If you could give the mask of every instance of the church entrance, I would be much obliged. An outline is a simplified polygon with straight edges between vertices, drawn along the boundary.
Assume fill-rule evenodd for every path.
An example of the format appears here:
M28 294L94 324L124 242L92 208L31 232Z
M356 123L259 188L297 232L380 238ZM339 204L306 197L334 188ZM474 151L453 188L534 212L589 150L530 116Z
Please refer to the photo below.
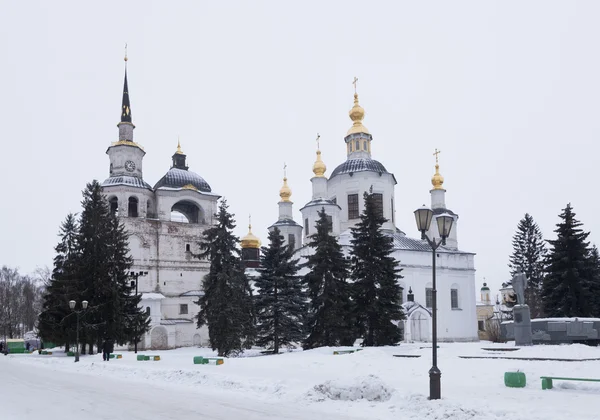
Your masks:
M419 311L416 311L411 318L411 337L413 341L429 341L429 324L428 319L425 314Z

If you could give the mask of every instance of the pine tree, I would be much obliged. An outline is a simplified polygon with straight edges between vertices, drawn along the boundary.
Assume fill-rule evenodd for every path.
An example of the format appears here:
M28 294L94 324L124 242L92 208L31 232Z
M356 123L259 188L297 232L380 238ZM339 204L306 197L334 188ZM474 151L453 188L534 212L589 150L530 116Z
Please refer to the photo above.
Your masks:
M355 315L359 331L363 338L363 346L372 346L393 345L401 340L401 330L396 323L405 318L400 302L401 289L397 281L401 276L397 261L392 257L393 247L393 241L392 237L385 235L381 228L386 221L376 204L373 195L364 193L365 208L356 227L352 228L351 277L354 281L353 288L353 294L355 301Z
M70 212L60 227L59 233L60 241L55 248L56 253L52 275L43 297L42 311L39 316L38 323L39 336L45 341L64 344L68 351L69 345L75 341L74 333L75 325L75 320L69 307L69 301L78 294L78 286L76 270L78 226L75 215Z
M303 348L308 349L324 346L341 346L353 345L355 338L354 323L352 317L352 305L350 284L348 283L349 273L349 265L336 238L330 234L332 223L328 218L324 208L318 213L319 217L316 223L316 232L308 238L312 241L307 245L314 249L314 253L308 257L305 265L310 271L304 277L309 299L308 314L306 318L306 330L309 336L304 340Z
M592 273L590 259L590 252L589 243L585 241L589 235L581 229L582 223L575 219L570 202L559 217L563 220L556 226L557 240L548 240L551 247L546 260L547 273L543 283L542 296L546 316L553 317L581 317L590 316L593 310L593 297L590 292L593 287L591 279Z
M589 262L591 274L590 278L591 278L590 292L592 303L592 316L596 317L600 317L600 254L597 247L593 244L590 254Z
M511 278L520 270L524 272L528 279L528 286L525 290L525 300L530 308L532 318L539 318L544 316L541 295L544 273L544 262L547 251L541 232L538 226L535 222L532 216L526 213L524 217L518 224L517 231L513 237L513 251L510 257L509 265ZM507 284L511 284L510 280Z
M204 294L196 303L201 307L197 319L197 328L208 325L211 348L218 351L219 356L227 356L238 353L251 346L255 337L254 326L254 318L252 296L248 280L244 273L239 251L237 247L239 240L232 232L235 227L233 215L229 213L227 203L223 199L215 216L217 221L216 225L204 231L202 240L199 245L201 250L197 257L201 259L208 259L210 263L209 273L203 278L203 286Z
M301 279L297 276L299 270L298 260L293 258L293 248L284 245L284 239L279 230L276 228L269 233L269 247L262 247L260 275L255 281L257 292L255 303L257 322L257 345L273 349L273 353L277 354L282 346L290 346L304 339L303 318L306 312L306 299L302 287Z

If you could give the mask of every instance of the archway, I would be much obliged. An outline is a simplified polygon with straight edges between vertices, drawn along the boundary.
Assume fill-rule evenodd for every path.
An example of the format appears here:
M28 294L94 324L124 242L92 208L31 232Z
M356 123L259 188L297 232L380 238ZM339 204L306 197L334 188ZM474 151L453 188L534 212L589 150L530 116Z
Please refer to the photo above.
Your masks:
M174 204L171 209L171 221L183 223L204 223L204 215L201 207L195 203L191 201L186 200L182 200Z
M168 348L168 334L166 328L163 326L156 326L151 332L151 339L150 348L154 350L162 350Z
M138 199L133 196L129 198L128 203L128 217L138 217Z
M416 311L411 317L410 321L411 323L410 327L411 333L411 339L414 341L429 341L429 321L427 316L420 311Z
M201 338L200 334L195 334L193 337L193 345L197 347L200 347L201 345Z

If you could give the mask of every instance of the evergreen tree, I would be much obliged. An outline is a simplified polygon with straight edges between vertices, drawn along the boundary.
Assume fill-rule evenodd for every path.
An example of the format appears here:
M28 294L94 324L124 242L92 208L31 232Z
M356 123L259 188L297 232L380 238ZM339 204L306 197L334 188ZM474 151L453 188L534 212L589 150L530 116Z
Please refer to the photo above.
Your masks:
M303 347L307 349L323 346L342 346L353 345L355 338L350 285L348 281L349 275L349 265L336 238L330 234L332 223L328 218L324 208L318 213L319 217L316 223L316 232L308 238L312 241L307 245L314 249L314 253L309 256L305 266L311 271L304 276L309 299L308 314L306 318L306 328L308 335L304 342Z
M541 294L544 272L544 262L547 251L541 232L538 226L535 222L532 216L526 213L523 219L518 223L517 230L513 238L513 251L510 257L509 265L511 278L520 270L524 272L528 279L528 286L525 290L525 300L530 308L532 318L538 318L543 317L543 307L541 298ZM507 283L511 284L512 280Z
M210 260L209 273L203 278L203 286L204 294L196 303L201 307L197 319L198 328L208 324L210 344L213 350L217 350L219 356L228 356L242 351L252 345L255 336L251 289L247 278L244 273L239 251L237 247L239 240L232 232L235 227L233 215L229 213L227 202L223 200L215 217L217 221L216 225L204 231L200 246L201 252L196 257Z
M593 273L591 269L589 244L586 240L589 234L581 230L582 223L575 219L575 215L569 203L559 216L563 221L556 226L557 240L548 240L551 247L546 260L547 273L542 288L542 297L546 316L553 317L583 317L592 315L594 303L592 292L593 286L591 277Z
M293 248L284 245L284 239L279 230L276 228L268 234L269 247L262 247L260 275L255 281L257 292L255 303L257 322L257 345L272 348L276 355L282 346L289 346L304 340L303 327L303 320L306 310L306 299L302 287L301 279L296 275L299 270L298 260L293 258Z
M392 237L385 235L381 228L386 221L376 203L373 194L364 193L365 208L356 227L352 228L351 277L354 281L353 288L353 294L355 302L355 314L358 330L363 338L363 346L373 346L392 345L401 340L401 330L396 323L405 318L400 301L401 289L397 281L401 276L397 261L392 257L393 247L393 241Z
M84 316L80 334L81 341L90 345L101 343L105 336L119 344L130 343L149 329L149 316L138 306L141 297L135 295L128 274L132 264L128 246L128 236L124 227L110 210L99 183L95 180L88 184L83 192L82 210L77 241L78 254L77 259L77 274L80 284L80 293L75 300L79 301L86 300L90 303Z
M60 241L55 248L56 253L52 275L47 285L43 298L42 311L39 316L38 323L39 336L45 341L50 341L56 343L64 343L68 351L69 343L73 343L75 339L73 332L75 328L75 318L70 316L69 301L78 294L78 286L76 270L78 226L75 215L70 212L60 227L59 233Z
M590 257L589 261L591 274L591 280L590 291L592 303L592 316L596 317L600 317L600 254L597 247L594 244L590 252Z

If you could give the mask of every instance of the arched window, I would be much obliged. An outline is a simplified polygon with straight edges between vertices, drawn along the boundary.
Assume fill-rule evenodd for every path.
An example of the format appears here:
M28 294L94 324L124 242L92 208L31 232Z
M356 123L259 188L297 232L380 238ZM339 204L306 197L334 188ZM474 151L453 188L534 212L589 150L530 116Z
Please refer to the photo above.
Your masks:
M360 142L357 140L355 144L355 148L357 151L360 150Z
M114 215L118 216L118 201L117 197L114 196L109 199L110 209L111 213L116 214Z
M133 196L129 198L128 203L128 216L131 217L138 217L138 200L137 198Z
M367 150L367 142L365 141L363 141L363 148L366 152Z
M146 309L146 314L149 315L151 314L151 310L149 306L147 306Z
M400 291L399 292L399 303L401 304L405 302L405 297L404 299L405 291L405 286L404 282L399 282Z
M352 144L350 141L348 145L349 145L349 152L352 152Z

